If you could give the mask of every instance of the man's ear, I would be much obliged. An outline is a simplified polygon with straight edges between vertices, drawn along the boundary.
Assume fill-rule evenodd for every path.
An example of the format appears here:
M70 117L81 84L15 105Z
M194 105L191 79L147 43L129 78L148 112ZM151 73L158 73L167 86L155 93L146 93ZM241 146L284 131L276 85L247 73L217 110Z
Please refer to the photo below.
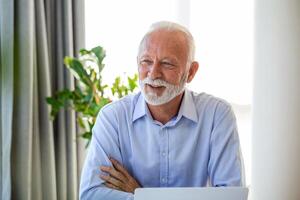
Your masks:
M199 63L195 61L193 61L190 66L189 73L188 71L188 76L187 83L190 83L193 79L195 75L198 70L199 66Z

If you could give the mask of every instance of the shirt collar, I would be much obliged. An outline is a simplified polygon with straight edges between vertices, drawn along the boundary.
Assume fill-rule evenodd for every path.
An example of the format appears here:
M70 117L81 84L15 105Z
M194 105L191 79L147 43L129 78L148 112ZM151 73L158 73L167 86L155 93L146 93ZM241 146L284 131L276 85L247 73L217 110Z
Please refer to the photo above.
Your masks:
M192 95L190 90L186 89L185 90L185 94L184 94L178 114L178 117L176 118L180 119L182 115L183 116L197 123L198 121L198 116L196 110L197 112L195 105Z
M132 122L133 122L138 119L144 116L145 114L146 116L146 104L143 96L141 92L140 92L136 105L134 106L134 110Z
M195 105L192 96L191 91L187 89L185 89L185 93L183 97L179 111L177 117L178 120L183 116L195 122L198 122L198 118ZM143 96L141 92L139 96L139 97L134 109L133 118L132 120L133 122L138 119L142 117L147 114L147 106Z

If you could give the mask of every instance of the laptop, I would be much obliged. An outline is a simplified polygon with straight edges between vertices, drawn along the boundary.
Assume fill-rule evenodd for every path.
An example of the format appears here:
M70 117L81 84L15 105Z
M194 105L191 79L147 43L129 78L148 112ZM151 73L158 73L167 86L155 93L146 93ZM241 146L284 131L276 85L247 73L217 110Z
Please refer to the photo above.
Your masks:
M134 200L247 200L248 194L248 187L182 187L178 188L139 188L135 190Z

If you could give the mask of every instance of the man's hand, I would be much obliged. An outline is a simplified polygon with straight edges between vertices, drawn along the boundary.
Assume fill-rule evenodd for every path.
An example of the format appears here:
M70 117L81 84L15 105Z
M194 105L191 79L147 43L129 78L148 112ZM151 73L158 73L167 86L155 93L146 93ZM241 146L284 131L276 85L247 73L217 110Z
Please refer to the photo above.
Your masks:
M134 193L135 189L140 187L140 186L136 180L132 177L122 165L115 160L111 158L110 159L111 163L112 161L113 167L104 166L100 166L100 169L104 172L108 173L109 174L108 176L102 175L100 175L100 178L104 180L105 182L106 180L105 185L110 188L120 190L126 192Z

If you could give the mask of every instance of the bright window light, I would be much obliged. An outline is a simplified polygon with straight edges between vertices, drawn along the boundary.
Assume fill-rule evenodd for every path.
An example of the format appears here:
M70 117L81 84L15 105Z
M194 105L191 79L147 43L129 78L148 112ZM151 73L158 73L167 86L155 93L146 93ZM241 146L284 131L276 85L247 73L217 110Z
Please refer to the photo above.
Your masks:
M248 0L228 0L224 1L220 0L191 0L191 7L190 28L196 40L196 57L200 64L199 72L197 75L196 80L191 87L196 90L210 93L223 98L233 103L238 104L247 105L251 104L252 94L252 79L253 57L253 6L253 2Z

